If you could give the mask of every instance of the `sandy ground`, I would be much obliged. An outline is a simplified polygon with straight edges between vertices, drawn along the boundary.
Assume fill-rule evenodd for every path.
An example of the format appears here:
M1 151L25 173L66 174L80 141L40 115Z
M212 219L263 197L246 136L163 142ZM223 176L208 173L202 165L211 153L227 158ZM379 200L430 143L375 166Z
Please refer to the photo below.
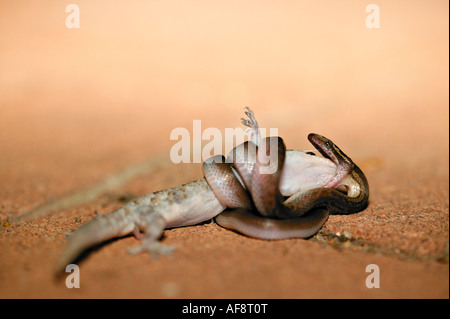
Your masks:
M381 298L449 298L449 210L448 1L377 1L380 11L380 28L366 28L365 1L283 1L279 3L264 1L132 1L122 2L78 0L81 28L66 28L66 1L3 1L0 5L0 298ZM110 212L137 196L201 178L200 164L173 164L169 159L171 130L180 126L192 132L192 120L201 120L202 128L214 127L220 129L239 127L244 105L253 107L261 127L276 128L290 149L312 149L305 136L312 131L329 137L363 169L371 185L370 206L360 214L331 217L314 238L273 241L250 239L210 223L165 231L163 241L177 248L172 256L153 260L147 255L129 256L126 250L138 244L134 237L125 237L108 243L91 252L80 263L81 289L67 289L64 278L54 279L53 267L66 242L66 234L97 215ZM380 288L366 288L367 266L376 263L380 272ZM134 175L123 173L138 168Z

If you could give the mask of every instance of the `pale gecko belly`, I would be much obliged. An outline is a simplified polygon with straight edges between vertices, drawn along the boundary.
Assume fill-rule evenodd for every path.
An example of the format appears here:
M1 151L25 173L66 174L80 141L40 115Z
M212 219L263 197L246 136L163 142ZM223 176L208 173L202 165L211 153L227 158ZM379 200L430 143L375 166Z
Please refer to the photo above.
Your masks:
M219 202L204 178L199 179L199 180L183 185L164 190L143 196L138 198L126 205L131 208L146 205L152 208L152 213L160 214L166 222L166 228L170 228L197 224L210 219L222 212L226 207Z

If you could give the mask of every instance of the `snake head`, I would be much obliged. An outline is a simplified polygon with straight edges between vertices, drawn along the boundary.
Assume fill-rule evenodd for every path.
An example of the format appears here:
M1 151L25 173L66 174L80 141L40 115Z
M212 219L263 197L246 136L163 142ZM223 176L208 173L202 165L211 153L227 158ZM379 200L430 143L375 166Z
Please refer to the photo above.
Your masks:
M336 145L329 139L321 135L313 133L308 134L308 139L315 148L325 157L329 159L338 166L339 170L343 172L349 172L353 169L354 165L353 161Z

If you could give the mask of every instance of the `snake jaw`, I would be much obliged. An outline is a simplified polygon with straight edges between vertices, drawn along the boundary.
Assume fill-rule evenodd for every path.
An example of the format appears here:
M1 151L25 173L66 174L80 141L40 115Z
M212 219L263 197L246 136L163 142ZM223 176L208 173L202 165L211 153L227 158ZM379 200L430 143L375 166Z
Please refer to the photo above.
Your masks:
M308 135L308 139L311 143L324 157L329 159L335 164L336 164L339 170L340 171L349 173L353 169L354 165L353 161L345 154L342 151L339 147L335 145L332 141L325 137L321 135L315 133L311 133Z
M333 179L328 183L325 187L333 188L339 185L344 178L352 171L355 165L351 159L337 146L333 142L327 138L321 135L313 133L308 134L308 139L315 148L326 158L330 159L337 167L337 172Z

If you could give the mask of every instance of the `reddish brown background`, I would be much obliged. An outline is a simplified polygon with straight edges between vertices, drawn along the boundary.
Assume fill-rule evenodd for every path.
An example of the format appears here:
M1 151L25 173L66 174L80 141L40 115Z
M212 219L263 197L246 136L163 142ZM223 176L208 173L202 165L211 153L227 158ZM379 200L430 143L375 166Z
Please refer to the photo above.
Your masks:
M448 298L449 111L448 106L448 1L379 1L381 24L379 29L366 29L366 1L192 1L22 1L1 1L0 10L0 222L0 298L172 297L333 298ZM164 242L178 247L173 256L152 260L147 255L129 256L126 251L138 242L132 237L117 240L91 253L81 264L81 289L69 289L53 276L53 264L67 241L64 235L99 214L108 213L135 196L184 183L202 177L199 164L174 165L169 161L170 131L177 127L191 128L193 119L200 119L203 127L238 127L244 106L252 106L262 127L276 127L289 148L311 149L305 137L312 131L332 138L365 172L371 185L371 203L364 212L352 216L332 216L318 235L309 240L262 241L250 239L211 224L165 231ZM42 205L87 189L107 178L146 161L155 167L117 187L113 185L89 202L65 209L58 200L51 210L34 210ZM367 264L378 264L381 275L381 289L368 289L365 285ZM65 7L73 2L80 6L80 29L67 29Z

